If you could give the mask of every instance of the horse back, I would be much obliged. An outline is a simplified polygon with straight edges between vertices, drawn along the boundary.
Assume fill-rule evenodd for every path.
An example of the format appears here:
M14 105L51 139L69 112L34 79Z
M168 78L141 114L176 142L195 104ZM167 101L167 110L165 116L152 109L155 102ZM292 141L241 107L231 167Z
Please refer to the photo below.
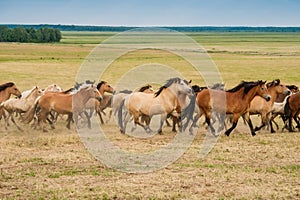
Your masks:
M59 113L68 113L72 112L72 95L59 93L55 92L51 92L44 94L39 100L39 106L49 111L53 110Z

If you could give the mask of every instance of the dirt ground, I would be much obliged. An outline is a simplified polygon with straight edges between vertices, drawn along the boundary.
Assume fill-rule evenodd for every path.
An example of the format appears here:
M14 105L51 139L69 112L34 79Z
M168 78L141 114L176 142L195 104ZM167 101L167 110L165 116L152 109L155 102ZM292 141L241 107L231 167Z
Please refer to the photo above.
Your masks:
M55 130L50 130L47 134L37 130L32 130L25 126L28 131L19 132L13 126L6 132L1 124L0 141L0 199L7 199L138 199L300 199L300 169L299 144L300 134L287 132L271 134L266 131L259 132L256 137L251 136L247 128L241 122L235 132L228 137L221 135L211 152L203 159L199 158L199 151L205 137L205 129L201 126L192 144L184 154L172 164L162 169L144 174L126 173L109 168L94 158L85 148L75 130L67 130L64 125L65 121L60 121ZM155 135L149 140L144 140L120 134L112 122L103 126L107 135L114 144L125 150L144 151L154 150L166 145L175 134L170 132L170 128L165 128L164 135Z

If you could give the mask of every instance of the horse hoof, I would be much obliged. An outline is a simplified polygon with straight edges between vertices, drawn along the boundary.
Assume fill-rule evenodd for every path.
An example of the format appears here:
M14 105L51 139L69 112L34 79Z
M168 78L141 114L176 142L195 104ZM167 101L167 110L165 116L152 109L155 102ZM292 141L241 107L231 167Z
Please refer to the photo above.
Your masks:
M251 133L253 137L254 136L257 134L254 132Z
M162 135L162 130L161 130L157 132L159 133L158 134Z
M225 131L225 135L228 136L231 134L226 132Z
M259 128L257 127L255 127L254 131L259 131Z

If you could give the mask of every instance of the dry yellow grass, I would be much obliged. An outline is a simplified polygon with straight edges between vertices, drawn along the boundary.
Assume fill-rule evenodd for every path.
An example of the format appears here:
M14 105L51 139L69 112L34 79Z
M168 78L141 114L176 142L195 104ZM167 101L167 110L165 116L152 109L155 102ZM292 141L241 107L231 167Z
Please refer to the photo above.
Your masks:
M286 133L269 134L267 130L259 132L256 137L251 136L247 127L240 122L237 130L229 137L221 136L212 151L203 159L199 159L199 149L204 139L205 128L201 125L194 141L185 154L175 162L163 169L148 174L129 174L111 169L95 159L86 150L73 127L71 130L66 129L64 120L59 120L55 130L44 133L24 125L25 132L20 132L13 126L5 130L1 119L0 124L0 199L7 199L300 199L300 164L299 150L300 133ZM266 42L258 42L254 36L246 34L248 42L239 42L244 39L242 34L236 39L235 34L231 36L232 42L227 42L228 34L213 35L216 39L202 39L201 33L194 38L204 45L217 65L228 88L236 85L241 80L255 80L259 79L270 80L280 78L287 83L300 85L300 54L299 37L286 36L292 41L270 42L272 35L266 35ZM20 44L0 43L0 60L1 82L14 81L21 90L29 89L35 84L44 87L52 83L57 83L66 89L72 86L81 63L95 45L68 44L68 35L64 40L66 44ZM170 128L165 128L164 135L156 135L150 139L139 139L120 134L114 123L110 123L103 126L111 141L124 150L141 151L147 151L157 149L165 145L175 136L170 132ZM197 83L202 84L201 78L184 71L184 62L173 55L161 52L148 50L135 52L122 57L122 64L118 60L113 64L118 68L124 65L130 66L141 64L145 58L163 62L163 57L180 68ZM105 79L112 83L121 72L108 72ZM254 123L258 124L260 120L254 119ZM79 35L75 42L81 41ZM75 40L73 35L69 40Z

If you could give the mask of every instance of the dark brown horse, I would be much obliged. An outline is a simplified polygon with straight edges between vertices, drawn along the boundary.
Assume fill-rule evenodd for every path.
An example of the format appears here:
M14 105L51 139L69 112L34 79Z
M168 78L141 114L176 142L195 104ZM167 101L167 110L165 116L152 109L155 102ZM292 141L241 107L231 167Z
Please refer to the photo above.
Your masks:
M205 115L206 122L208 125L212 133L215 134L215 130L211 123L212 111L223 115L228 114L233 114L232 120L233 124L232 127L225 131L225 133L228 137L232 131L237 125L239 118L244 115L253 136L256 134L249 116L249 111L250 103L255 96L260 96L264 98L268 101L272 98L270 96L267 92L265 81L249 82L242 81L239 85L232 89L225 92L224 91L208 89L203 91L199 92L196 98L198 105L200 109ZM220 122L220 124L224 124L224 122ZM221 131L220 127L218 131Z
M298 130L300 131L300 124L298 118L299 113L300 109L300 92L296 92L298 93L292 94L289 98L288 96L287 103L285 105L284 112L285 110L285 115L288 119L289 125L289 132L293 132L292 119L296 122Z

